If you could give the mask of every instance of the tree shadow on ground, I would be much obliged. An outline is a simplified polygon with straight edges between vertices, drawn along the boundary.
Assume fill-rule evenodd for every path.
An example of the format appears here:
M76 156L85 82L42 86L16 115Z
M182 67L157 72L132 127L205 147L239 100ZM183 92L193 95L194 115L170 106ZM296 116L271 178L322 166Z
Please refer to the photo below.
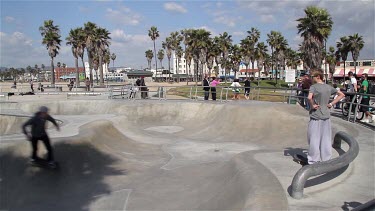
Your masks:
M96 196L109 194L111 190L108 184L105 183L105 177L127 174L125 170L121 170L115 169L112 165L116 163L117 159L96 149L93 145L83 142L71 144L61 142L54 144L55 158L59 161L60 167L54 170L32 166L28 163L29 160L28 155L30 148L25 148L26 144L19 144L13 147L0 149L1 170L0 173L0 210L90 210L89 205L97 200Z
M347 165L343 167L334 171L323 174L320 175L311 179L308 179L305 184L305 188L318 185L324 183L333 179L339 176L344 172L346 171L349 166L350 165ZM293 160L293 155L298 154L307 154L307 149L297 148L293 148L289 147L284 150L284 156L291 156ZM339 156L345 153L346 152L341 149L336 148L334 149L338 152ZM291 185L290 185L287 190L290 195L291 193Z

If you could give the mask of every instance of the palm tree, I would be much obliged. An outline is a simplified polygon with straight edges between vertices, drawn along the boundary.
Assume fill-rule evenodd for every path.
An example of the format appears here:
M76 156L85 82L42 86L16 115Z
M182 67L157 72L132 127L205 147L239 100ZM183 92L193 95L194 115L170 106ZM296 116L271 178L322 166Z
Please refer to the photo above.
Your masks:
M271 70L272 72L271 71L272 75L274 71L274 50L277 43L277 41L278 37L282 34L279 32L275 31L271 31L270 34L267 34L268 39L267 40L268 43L271 48ZM276 85L277 83L277 71L275 72L276 78Z
M145 53L146 58L148 62L149 69L151 72L151 63L153 56L153 51L151 50L147 50Z
M234 78L236 78L237 73L239 70L239 66L242 58L240 50L240 46L238 45L233 45L230 50L230 53L229 58L231 63L231 67L234 72Z
M64 72L65 80L67 76L65 75L67 75L66 68L66 64L64 62L62 65Z
M43 64L41 65L42 73L45 74L45 65ZM44 78L44 77L43 76L43 78Z
M180 80L177 68L178 68L178 61L177 54L176 50L180 48L180 44L183 39L183 36L179 34L179 33L177 30L176 32L172 32L170 35L170 37L172 44L172 49L174 52L176 60L176 71L177 75L178 79L177 77L177 82L181 82L178 80Z
M327 59L326 59L329 66L329 71L331 75L333 75L335 71L336 61L336 59L335 50L333 46L330 46L329 49L328 56L327 54Z
M95 29L95 31L93 39L95 44L94 47L96 53L97 53L99 61L99 65L100 81L100 86L104 86L103 66L103 58L105 55L106 50L109 46L110 45L110 41L108 40L112 39L109 37L110 33L106 29L99 27Z
M252 27L250 31L247 31L248 35L249 44L248 48L249 47L248 51L249 49L250 60L252 64L252 69L254 69L254 63L256 59L255 56L255 46L258 41L260 37L260 33L258 29Z
M277 37L276 38L275 46L276 64L276 84L277 86L278 72L278 67L279 67L281 63L281 65L283 68L284 71L285 69L285 52L287 48L288 44L286 39L279 33ZM281 75L281 72L280 73Z
M39 65L35 64L35 70L34 74L37 75L38 81L39 79L39 71L38 66ZM34 75L34 77L35 77L35 76Z
M71 45L72 47L71 46L72 53L75 59L76 75L76 85L78 86L80 85L79 76L79 71L78 58L82 56L83 58L84 46L83 48L84 43L85 35L84 37L83 29L81 28L74 28L76 29L71 29L68 37L66 37L66 41L67 41L66 45Z
M246 68L246 77L248 80L248 67L251 61L250 58L252 51L250 45L251 47L251 42L249 38L250 37L247 37L240 41L241 53L241 55L243 59L243 63L245 64Z
M267 46L263 43L265 42L259 42L261 43L257 43L255 50L255 59L257 60L258 72L258 85L259 87L260 77L260 72L264 65L264 62L266 58L267 50Z
M341 37L339 42L337 42L337 46L336 59L340 60L340 57L343 61L344 65L344 80L345 82L346 73L345 68L346 70L346 62L348 55L350 51L350 49L349 38L345 36L343 37Z
M51 58L51 74L52 76L51 85L55 86L55 80L54 63L53 61L56 56L59 52L61 40L60 37L61 37L60 32L58 25L54 25L52 20L46 20L48 21L44 21L44 25L39 27L39 31L40 31L42 38L43 36L42 43L42 44L47 46L48 53Z
M332 19L330 15L326 9L321 8L314 6L309 6L304 10L306 15L306 16L302 18L296 20L300 22L297 26L298 32L304 39L302 45L302 50L306 55L305 59L306 65L310 68L321 68L323 56L322 54L322 50L324 47L324 41L327 40L331 32L333 23Z
M59 76L61 73L61 68L60 70L61 64L60 62L57 62L57 66L59 69Z
M178 63L179 64L181 59L183 55L183 50L181 46L180 47L179 45L175 51L176 57L177 59L176 63L177 77L177 81L179 84L180 80L179 71L179 67Z
M114 53L112 53L111 56L111 58L113 62L113 72L114 70L114 62L116 58L116 54Z
M85 45L87 50L88 59L89 67L90 81L91 87L93 84L93 75L92 71L93 67L93 59L95 52L95 33L97 26L96 24L91 22L88 22L84 24L84 28L83 28L85 35L86 41Z
M165 42L162 42L162 48L166 50L168 61L168 67L169 79L171 78L170 73L171 73L170 70L170 61L172 54L173 46L172 41L170 37L166 37L166 38Z
M157 56L159 61L160 61L160 65L162 69L161 73L160 74L161 77L164 69L162 63L162 62L164 58L164 50L162 49L161 48L158 52ZM157 72L156 70L156 78L157 76L158 70Z
M108 84L108 80L107 76L109 71L109 67L111 59L111 55L110 50L111 49L107 48L104 53L103 62L105 65L106 63L107 70L105 76L106 76L107 86Z
M218 41L217 43L219 47L222 59L221 63L223 64L226 63L225 67L229 68L228 61L229 50L232 45L232 40L231 35L230 35L226 32L222 33L224 34L219 34ZM227 79L225 73L225 83ZM227 73L227 71L224 72Z
M349 43L350 47L349 47L351 52L354 63L355 72L356 74L356 68L357 64L356 62L359 56L360 49L361 50L364 46L364 42L363 37L358 35L358 33L349 36Z
M157 72L157 57L156 52L155 41L159 36L159 30L158 32L157 27L154 26L153 25L149 31L148 35L151 39L153 42L154 48L155 58L156 74Z
M209 32L204 29L192 29L189 42L188 43L187 51L191 52L193 60L194 60L195 78L196 85L197 85L198 79L198 74L200 68L201 70L201 76L203 73L203 66L206 60L207 50L209 45L210 39L210 32ZM201 62L201 66L199 66L199 62Z

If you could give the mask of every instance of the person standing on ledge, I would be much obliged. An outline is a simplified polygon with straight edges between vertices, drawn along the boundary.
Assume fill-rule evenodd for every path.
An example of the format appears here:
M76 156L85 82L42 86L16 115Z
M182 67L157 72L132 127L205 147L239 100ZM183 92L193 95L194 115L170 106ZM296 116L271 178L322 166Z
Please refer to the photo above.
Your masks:
M41 106L38 112L36 112L34 116L26 122L23 124L22 128L23 132L31 143L32 145L32 149L31 162L37 162L39 158L37 157L38 143L39 140L43 141L44 144L48 152L48 155L47 160L49 164L49 165L54 166L55 164L53 155L53 151L50 142L50 140L45 129L46 127L46 122L47 120L53 123L58 131L60 130L58 125L53 117L51 117L48 113L48 108L45 106ZM31 134L28 133L26 129L29 126L31 126Z
M314 84L310 88L308 98L308 102L311 108L309 113L310 117L307 134L309 146L307 159L309 164L313 164L317 162L324 161L331 159L332 153L332 133L330 117L330 108L334 106L338 102L345 96L341 91L337 90L329 85L323 82L323 72L320 68L316 70L313 70L311 76ZM336 94L338 96L329 104L330 96Z

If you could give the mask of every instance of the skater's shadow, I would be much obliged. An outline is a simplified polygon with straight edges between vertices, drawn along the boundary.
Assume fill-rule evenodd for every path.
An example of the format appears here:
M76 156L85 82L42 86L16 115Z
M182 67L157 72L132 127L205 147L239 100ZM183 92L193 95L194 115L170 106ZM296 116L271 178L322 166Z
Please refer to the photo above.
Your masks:
M114 166L118 160L112 156L102 152L89 143L83 142L72 144L62 142L54 144L54 150L56 159L60 164L57 170L35 167L28 164L30 150L29 143L25 143L19 144L13 147L1 148L0 153L1 166L0 175L0 190L1 194L0 201L0 210L89 210L93 203L98 200L97 196L108 195L112 194L109 186L106 182L107 178L126 176L126 170Z
M321 184L331 180L337 177L347 170L346 169L350 166L348 165L345 166L337 170L320 175L311 179L307 180L305 184L305 188ZM307 153L307 149L297 148L286 148L284 151L284 156L292 156L296 154L305 154ZM346 152L339 148L335 148L335 150L338 152L339 156L345 153ZM289 194L291 194L291 186L289 186L288 189Z

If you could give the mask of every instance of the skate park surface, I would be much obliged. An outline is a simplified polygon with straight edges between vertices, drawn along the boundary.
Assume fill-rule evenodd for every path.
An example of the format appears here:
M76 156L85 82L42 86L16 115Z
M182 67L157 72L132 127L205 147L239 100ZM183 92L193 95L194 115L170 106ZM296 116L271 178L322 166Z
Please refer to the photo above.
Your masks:
M292 155L306 151L308 146L306 137L308 120L308 113L296 105L251 101L226 102L163 101L141 100L137 101L119 100L66 100L53 96L43 96L35 100L36 96L28 96L1 103L1 136L0 157L1 161L0 182L0 210L350 210L375 198L374 131L367 128L332 116L333 135L340 130L348 133L358 141L360 149L358 156L349 166L334 172L311 178L305 186L303 199L297 200L290 196L290 187L294 174L302 167L293 161ZM49 107L51 116L59 120L62 129L58 132L50 124L48 131L53 144L55 157L60 164L59 170L50 170L29 166L28 161L31 148L20 130L21 124L42 105ZM42 155L46 152L41 143L38 151ZM343 144L342 148L345 152L349 146ZM333 157L337 157L339 153L333 150Z

